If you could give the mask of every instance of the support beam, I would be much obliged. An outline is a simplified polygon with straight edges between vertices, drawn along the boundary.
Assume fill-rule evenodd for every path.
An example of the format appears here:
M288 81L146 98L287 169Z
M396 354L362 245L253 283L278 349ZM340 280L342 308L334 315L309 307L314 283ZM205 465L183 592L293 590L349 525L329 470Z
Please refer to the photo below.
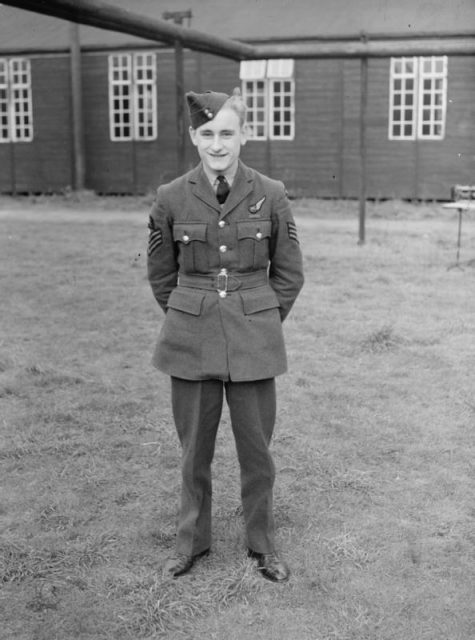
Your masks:
M360 161L360 182L359 205L359 237L358 244L362 246L365 242L366 196L367 198L367 146L366 142L367 116L368 88L368 59L362 56L360 64Z
M185 170L185 119L184 96L185 91L184 82L184 65L183 48L180 42L175 42L175 79L176 101L176 114L177 136L177 171L178 175L183 174Z
M165 42L173 45L178 41L184 47L225 57L238 60L253 56L254 52L253 46L229 39L222 38L197 31L193 29L180 27L166 21L140 15L99 0L7 0L3 4L99 28L125 33L153 41Z
M76 190L83 190L85 186L85 159L82 99L82 79L81 50L79 36L79 29L77 23L71 23L70 30L70 53L71 87L72 120L73 140L73 188Z
M269 59L290 57L297 59L352 58L388 57L446 55L475 55L475 37L455 37L442 40L434 38L406 40L387 39L383 40L324 41L296 42L255 45L252 57L256 59Z

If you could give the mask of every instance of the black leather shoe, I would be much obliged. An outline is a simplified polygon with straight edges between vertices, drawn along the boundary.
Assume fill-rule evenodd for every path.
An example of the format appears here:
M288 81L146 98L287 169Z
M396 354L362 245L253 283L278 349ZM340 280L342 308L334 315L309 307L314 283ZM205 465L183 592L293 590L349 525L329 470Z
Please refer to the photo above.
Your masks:
M167 559L167 560L163 568L163 577L168 578L173 578L178 577L188 572L192 567L195 561L196 560L209 554L210 549L207 549L195 555L177 554Z
M258 563L258 569L265 578L275 582L286 582L289 578L290 574L290 570L286 563L279 558L277 553L273 552L265 554L258 553L248 548L248 555L250 558L257 559Z

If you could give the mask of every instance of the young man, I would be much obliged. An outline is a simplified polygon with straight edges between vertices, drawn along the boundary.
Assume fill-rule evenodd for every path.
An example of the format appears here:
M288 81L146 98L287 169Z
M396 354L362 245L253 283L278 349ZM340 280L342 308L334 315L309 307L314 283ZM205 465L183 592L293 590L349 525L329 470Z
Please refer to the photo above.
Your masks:
M275 470L269 447L276 415L275 376L286 371L286 361L282 325L303 284L302 259L295 225L283 185L245 166L239 158L241 148L246 142L244 105L240 97L213 92L198 94L191 92L186 95L191 120L190 135L201 159L197 167L169 184L159 187L149 222L148 276L156 300L166 314L153 359L155 367L171 376L172 409L182 449L182 490L176 540L176 554L165 563L164 576L176 577L187 572L198 557L208 554L211 543L211 467L224 393L228 404L241 472L241 492L249 556L257 559L260 572L269 579L280 582L288 579L289 569L276 553L272 501Z

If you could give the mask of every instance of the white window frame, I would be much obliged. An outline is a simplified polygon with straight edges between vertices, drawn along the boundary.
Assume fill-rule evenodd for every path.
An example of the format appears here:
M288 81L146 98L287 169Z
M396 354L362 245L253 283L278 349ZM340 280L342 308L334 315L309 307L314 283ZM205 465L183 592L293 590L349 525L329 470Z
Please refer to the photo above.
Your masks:
M242 61L240 67L241 91L248 110L248 140L293 140L295 136L295 98L294 59L277 59L275 60L264 60Z
M30 60L23 58L0 58L0 143L17 142L31 142L34 136L33 123L31 68Z
M389 140L442 140L445 136L445 131L447 96L447 74L448 62L446 56L432 56L430 57L411 57L391 58L390 73L388 133Z
M148 141L157 139L157 118L156 55L152 52L110 54L109 59L109 121L110 137L112 141Z
M442 140L445 136L446 113L447 99L447 77L448 61L447 56L433 56L429 57L420 58L419 85L418 137L422 139Z

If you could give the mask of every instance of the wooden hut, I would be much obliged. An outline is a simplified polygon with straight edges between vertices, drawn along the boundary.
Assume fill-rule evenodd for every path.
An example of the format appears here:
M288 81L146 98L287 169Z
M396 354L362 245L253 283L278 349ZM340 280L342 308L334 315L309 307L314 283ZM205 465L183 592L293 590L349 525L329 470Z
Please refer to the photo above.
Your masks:
M449 199L453 183L473 184L475 176L475 55L465 45L475 40L475 5L472 0L449 3L439 0L416 3L411 1L361 0L357 3L340 0L242 0L238 5L230 0L189 0L180 6L170 0L115 0L114 5L151 18L168 18L188 28L256 45L264 57L241 61L189 49L184 50L183 89L231 91L239 85L249 107L250 140L243 151L243 159L262 171L284 180L291 195L342 198L359 197L363 156L367 176L366 195L370 198ZM171 179L181 170L177 145L175 48L171 45L83 25L74 27L67 21L0 4L0 193L57 192L75 186L78 158L75 148L80 137L85 187L100 193L144 193ZM197 162L194 147L185 145L185 169ZM361 45L375 47L362 67ZM368 78L363 86L362 69Z

